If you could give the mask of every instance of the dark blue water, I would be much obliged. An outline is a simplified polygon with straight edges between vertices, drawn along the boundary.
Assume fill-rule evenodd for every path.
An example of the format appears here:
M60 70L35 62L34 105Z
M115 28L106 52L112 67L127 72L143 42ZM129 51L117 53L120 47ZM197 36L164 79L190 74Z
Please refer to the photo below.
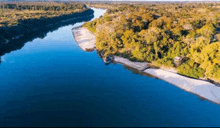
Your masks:
M78 47L72 35L71 29L75 26L82 24L78 23L62 27L55 31L47 33L46 37L43 40L38 38L26 43L22 49L5 54L1 58L2 62L0 66L0 126L220 126L220 106L205 100L203 100L198 97L161 80L145 76L134 74L120 64L116 64L105 65L96 52L84 52ZM95 10L95 18L104 13L104 11Z

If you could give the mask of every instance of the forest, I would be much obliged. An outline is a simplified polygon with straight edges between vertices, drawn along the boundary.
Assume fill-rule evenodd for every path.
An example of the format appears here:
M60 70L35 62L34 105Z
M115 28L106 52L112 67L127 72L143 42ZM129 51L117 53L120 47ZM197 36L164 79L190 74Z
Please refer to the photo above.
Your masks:
M84 4L69 2L71 3L66 3L46 2L17 2L15 3L0 3L0 27L2 26L6 26L6 27L14 25L17 25L19 20L36 19L45 18L49 18L66 14L71 14L77 12L81 12L87 9L87 8Z
M220 82L220 30L219 26L220 12L220 3L216 2L194 2L184 3L178 2L180 3L152 3L142 4L134 3L136 4L110 3L90 3L89 6L103 8L108 7L105 15L99 18L85 24L82 26L86 27L96 35L96 47L99 52L105 51L105 55L111 55L109 54L125 57L133 61L150 62L152 66L161 67L172 67L176 69L179 74L194 78L198 78ZM174 62L174 57L178 57L176 56L183 58L183 62L179 67L175 67Z
M1 35L0 36L1 43L4 42L8 43L7 42L11 39L17 36L22 35L25 33L29 33L31 31L38 30L36 29L44 28L48 25L52 25L62 20L67 20L67 19L79 17L85 15L93 15L93 10L86 7L86 5L81 3L73 2L67 2L69 3L61 2L12 2L10 3L0 3L0 31Z

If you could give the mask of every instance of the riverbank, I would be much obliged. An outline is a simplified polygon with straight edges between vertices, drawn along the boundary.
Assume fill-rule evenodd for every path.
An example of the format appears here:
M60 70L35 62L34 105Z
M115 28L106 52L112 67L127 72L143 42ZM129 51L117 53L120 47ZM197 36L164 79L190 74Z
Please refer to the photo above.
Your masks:
M155 76L160 79L161 79L178 87L184 90L192 93L198 95L198 96L206 99L215 103L220 104L220 87L218 87L211 83L206 81L195 79L190 78L183 76L182 76L178 74L163 70L164 69L148 69L144 71L146 73Z
M60 26L61 27L77 23L78 22L85 22L90 20L95 17L93 16L95 15L84 15L84 16L73 18L55 23L42 28L39 28L28 33L26 33L22 36L20 36L16 38L12 39L7 43L1 42L0 45L0 56L2 56L13 51L21 49L27 42L32 41L36 38L44 39L48 32L52 32L57 30Z
M120 63L127 66L137 69L139 71L143 71L148 68L149 68L149 63L145 62L133 62L125 58L118 56L114 56L114 62Z
M184 90L199 96L203 98L218 104L220 104L220 87L218 87L211 83L206 81L190 78L180 75L172 71L173 70L169 71L166 69L154 69L147 67L149 68L142 71L142 72L150 75L165 81L174 85ZM146 62L141 63L139 62L133 62L125 58L115 56L114 62L119 63L121 63L127 66L131 67L140 71L140 68L146 68L145 65Z
M211 83L207 81L196 79L191 78L187 77L177 74L178 73L173 70L163 69L153 69L149 67L149 63L143 62L133 62L125 58L117 56L114 56L114 62L123 64L123 65L131 67L138 70L138 71L149 74L174 85L184 90L199 96L203 98L218 104L220 104L220 87L218 87L214 84ZM83 42L87 44L87 45L79 45L82 49L86 49L86 46L88 46L89 47L95 44L88 44L90 43L89 38L95 36L91 33L86 31L86 29L84 28L78 27L80 28L77 28L78 35L73 32L74 36L74 38L80 42ZM84 37L82 38L80 40L80 37Z
M92 9L88 9L82 12L78 12L73 14L59 16L51 18L32 19L25 20L20 22L17 26L7 27L0 27L0 32L3 33L0 37L0 38L2 41L2 43L7 43L12 40L15 39L22 37L24 35L37 30L47 27L49 27L57 23L62 21L63 22L68 22L68 20L75 18L81 18L79 17L93 15L94 11Z
M220 87L218 87L215 85L209 82L201 80L190 78L180 75L176 73L172 70L164 69L153 69L148 66L147 69L143 70L142 71L142 73L147 73L148 75L155 76L155 77L165 81L174 85L184 90L199 96L203 98L218 104L220 104ZM150 65L145 63L147 62L139 63L141 62L133 62L125 58L115 56L114 62L118 63L122 63L122 64L133 68L138 70L146 68L146 65Z
M93 51L95 48L95 44L96 40L94 35L87 29L84 27L80 27L82 26L74 28L73 27L72 31L74 38L81 49L85 51Z

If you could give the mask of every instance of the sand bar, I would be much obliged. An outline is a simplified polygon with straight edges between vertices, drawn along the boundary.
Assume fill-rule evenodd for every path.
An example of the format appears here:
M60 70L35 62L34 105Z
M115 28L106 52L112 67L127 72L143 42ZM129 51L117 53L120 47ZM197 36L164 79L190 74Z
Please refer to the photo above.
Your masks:
M77 43L82 50L87 51L93 51L95 48L95 44L96 40L94 35L87 29L83 27L75 27L77 28L73 28L72 30L74 38Z

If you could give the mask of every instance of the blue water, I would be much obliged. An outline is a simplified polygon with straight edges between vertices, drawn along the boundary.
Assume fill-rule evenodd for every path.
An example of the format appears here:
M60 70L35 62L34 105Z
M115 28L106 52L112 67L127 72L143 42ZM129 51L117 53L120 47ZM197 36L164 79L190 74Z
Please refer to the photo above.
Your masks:
M119 64L115 64L105 65L95 51L91 52L85 52L80 49L74 39L71 30L74 27L83 24L78 22L77 24L64 26L55 31L47 33L46 37L42 39L37 38L30 42L25 43L22 49L1 56L0 75L0 126L220 126L219 118L220 114L220 106L200 98L194 95L184 91L164 81L138 74L134 74L129 70ZM95 10L95 18L99 17L105 11Z

